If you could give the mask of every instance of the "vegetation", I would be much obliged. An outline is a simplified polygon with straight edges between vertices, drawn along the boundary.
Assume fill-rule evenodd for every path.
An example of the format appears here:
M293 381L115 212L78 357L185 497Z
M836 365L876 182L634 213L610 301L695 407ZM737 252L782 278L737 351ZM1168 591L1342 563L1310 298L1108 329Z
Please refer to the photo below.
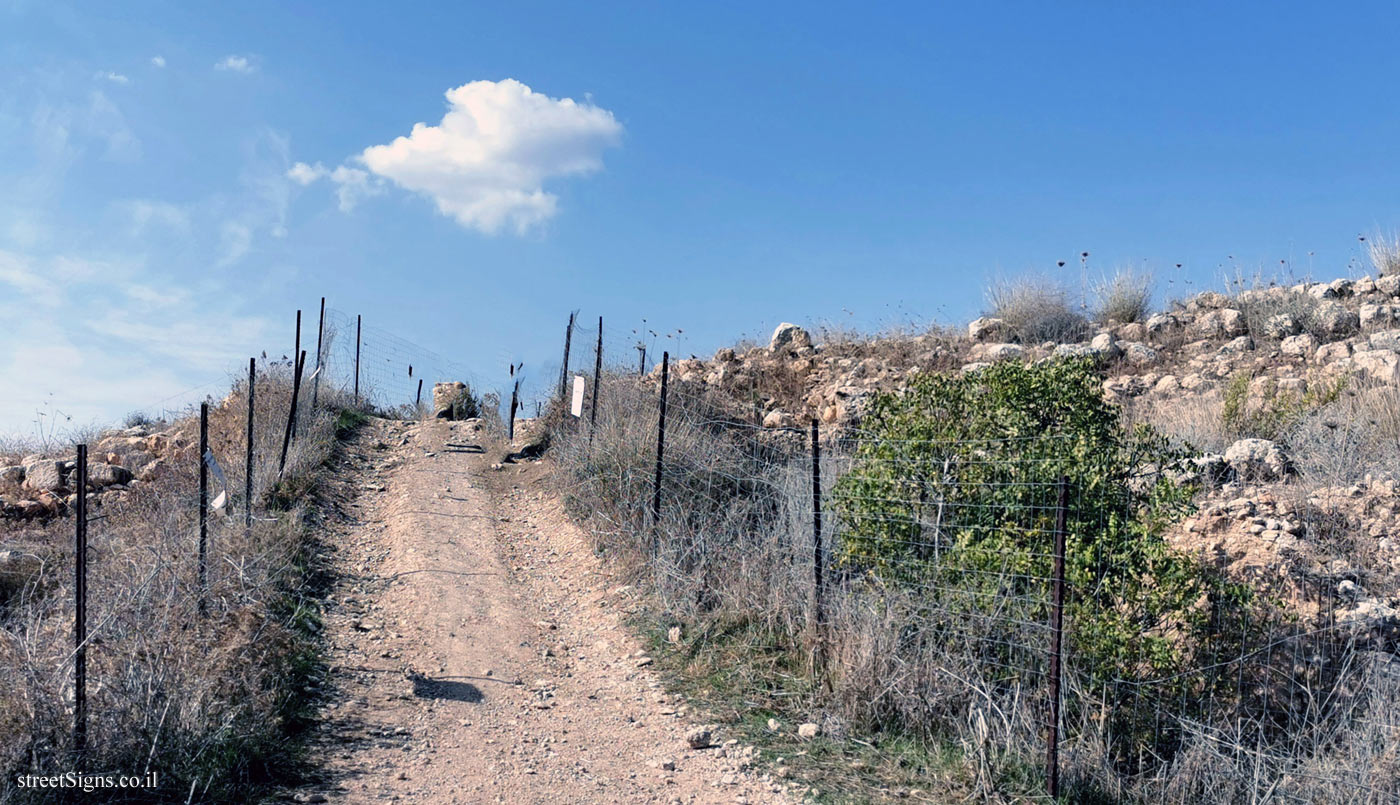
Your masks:
M273 370L259 377L256 412L254 494L260 508L251 531L242 526L242 452L246 422L247 388L237 387L223 404L210 406L210 447L228 472L233 517L213 513L209 521L208 590L202 612L191 538L195 532L199 461L193 448L199 420L187 416L165 425L173 449L163 476L132 488L122 501L106 500L89 531L89 627L93 642L88 654L89 735L87 769L156 770L160 788L138 794L143 801L247 802L257 799L301 768L301 735L308 726L324 676L319 639L321 583L308 513L325 496L326 462L364 413L337 407L348 402L322 389L320 410L304 409L284 472L277 465L291 391L287 371ZM44 572L22 583L0 608L0 677L7 679L0 696L0 802L54 802L53 792L17 788L16 776L71 768L71 614L72 518L31 522L6 537L6 547L41 558Z
M1253 372L1241 371L1232 376L1223 394L1221 414L1222 427L1232 438L1261 438L1280 441L1290 435L1305 417L1337 401L1347 386L1349 380L1345 375L1329 380L1319 380L1309 384L1305 392L1281 390L1273 378L1265 377L1256 385ZM1257 395L1258 400L1250 400Z
M1071 308L1069 293L1063 286L1051 280L1033 276L1028 276L1010 280L1002 280L992 283L987 292L989 307L988 314L1002 320L1012 340L1026 344L1037 344L1048 341L1061 342L1078 342L1089 333L1089 324L1085 316Z
M1153 284L1151 274L1131 269L1122 269L1095 284L1093 290L1096 301L1095 310L1097 321L1105 324L1111 322L1121 324L1133 323L1145 320L1151 311L1152 288Z

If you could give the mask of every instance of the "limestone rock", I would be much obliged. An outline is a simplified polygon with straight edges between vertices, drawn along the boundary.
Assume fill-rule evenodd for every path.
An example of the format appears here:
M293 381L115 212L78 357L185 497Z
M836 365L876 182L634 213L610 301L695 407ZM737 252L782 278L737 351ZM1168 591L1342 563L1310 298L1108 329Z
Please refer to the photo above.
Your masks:
M1343 338L1357 331L1360 325L1359 317L1356 312L1348 309L1340 303L1329 301L1319 305L1315 315L1315 320L1318 328L1326 335L1333 338Z
M1281 480L1288 474L1289 462L1282 450L1274 441L1264 439L1250 438L1236 441L1225 451L1224 458L1239 478L1247 480Z
M1281 354L1307 358L1317 351L1317 340L1310 334L1305 333L1284 338L1280 345Z
M25 465L23 489L33 492L55 492L65 489L62 466L61 462L50 460L39 460Z
M88 481L90 486L99 490L109 486L129 483L133 477L133 473L125 467L102 463L89 465L88 472Z
M802 328L796 325L784 322L776 328L770 340L769 350L774 353L786 353L809 349L812 347L812 342L809 334Z
M978 342L986 342L1003 337L1005 328L1003 319L992 317L981 317L970 323L968 327L968 334L971 339Z

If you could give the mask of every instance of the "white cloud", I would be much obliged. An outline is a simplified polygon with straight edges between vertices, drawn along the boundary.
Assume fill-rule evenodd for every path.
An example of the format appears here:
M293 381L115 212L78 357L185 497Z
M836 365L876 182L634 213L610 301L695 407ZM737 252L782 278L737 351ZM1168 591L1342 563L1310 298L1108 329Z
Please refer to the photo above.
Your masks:
M520 234L556 214L557 197L542 187L551 178L592 173L602 168L602 151L618 143L623 129L611 112L587 102L550 98L513 79L474 82L446 91L449 109L438 125L415 124L410 133L387 144L369 147L351 161L369 170L347 165L327 174L323 167L297 164L293 178L305 185L325 176L337 183L341 210L349 210L359 198L382 191L376 176L432 199L440 211L465 226L491 235L507 227Z
M215 63L215 70L235 72L245 74L249 74L255 71L256 67L248 56L234 55L230 55Z
M151 57L150 62L151 65L157 68L164 68L166 65L166 61L164 57L159 55Z
M112 71L98 71L93 78L103 80L122 85L129 84L129 77Z
M303 186L307 186L328 175L326 168L319 161L313 166L303 162L297 162L288 170L286 175L290 179Z

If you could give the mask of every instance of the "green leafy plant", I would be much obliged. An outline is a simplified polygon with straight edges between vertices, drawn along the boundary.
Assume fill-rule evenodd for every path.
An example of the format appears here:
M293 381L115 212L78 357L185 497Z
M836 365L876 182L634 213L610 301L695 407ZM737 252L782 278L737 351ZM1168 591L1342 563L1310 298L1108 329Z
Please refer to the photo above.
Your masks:
M976 626L986 662L1002 663L1022 680L1043 672L1043 665L1028 660L1025 625L1048 622L1058 492L1063 478L1067 495L1065 576L1069 593L1065 614L1069 652L1094 689L1106 692L1112 684L1170 677L1221 640L1215 628L1225 610L1247 605L1245 588L1227 583L1215 569L1167 545L1165 528L1188 511L1193 490L1171 472L1185 456L1149 426L1125 427L1118 409L1103 400L1100 375L1087 359L1033 364L1004 363L966 374L917 376L903 392L877 395L864 422L870 433L857 449L852 469L838 480L835 501L844 526L836 562L848 572L872 583L920 588L936 629L952 636ZM1118 734L1135 746L1147 741L1160 750L1165 739L1141 724L1118 724ZM1153 695L1178 695L1171 685L1162 685Z

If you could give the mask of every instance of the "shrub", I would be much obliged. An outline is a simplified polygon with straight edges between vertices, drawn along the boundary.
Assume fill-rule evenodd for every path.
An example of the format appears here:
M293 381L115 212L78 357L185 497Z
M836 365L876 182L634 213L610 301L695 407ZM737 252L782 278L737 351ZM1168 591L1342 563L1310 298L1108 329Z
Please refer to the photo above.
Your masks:
M1240 371L1232 377L1224 392L1222 403L1221 420L1224 431L1235 438L1259 438L1278 440L1287 438L1306 416L1338 400L1347 385L1348 378L1344 376L1310 383L1304 393L1280 390L1274 378L1265 378L1259 390L1260 401L1252 406L1250 399L1254 376L1249 371Z
M1083 340L1089 332L1089 324L1085 317L1071 308L1068 291L1056 282L1034 276L994 282L987 291L989 314L1003 321L1012 339L1021 343L1036 344L1047 341L1064 342L1075 342Z
M848 571L875 583L921 588L931 607L942 607L947 630L987 616L994 600L1002 635L985 638L984 659L1034 674L1041 669L1013 652L1023 651L1017 623L1044 623L1048 614L1057 480L1066 477L1070 496L1066 534L1066 580L1073 593L1066 609L1071 651L1093 688L1103 693L1109 684L1173 676L1196 652L1217 650L1210 626L1222 610L1246 605L1244 588L1226 584L1214 570L1171 548L1164 539L1165 527L1188 510L1192 490L1165 473L1184 456L1151 428L1123 426L1119 410L1103 400L1100 377L1089 361L1071 360L1032 365L1005 363L963 375L917 376L903 392L876 395L867 417L868 437L857 449L852 469L837 482L836 507L845 527L836 559ZM1141 724L1119 724L1118 731L1129 743L1165 741ZM1163 695L1174 696L1169 683L1155 688Z
M1097 319L1102 323L1114 322L1124 324L1143 321L1151 310L1152 278L1149 274L1131 269L1118 270L1111 278L1106 278L1095 284L1093 290L1096 301L1095 310Z

